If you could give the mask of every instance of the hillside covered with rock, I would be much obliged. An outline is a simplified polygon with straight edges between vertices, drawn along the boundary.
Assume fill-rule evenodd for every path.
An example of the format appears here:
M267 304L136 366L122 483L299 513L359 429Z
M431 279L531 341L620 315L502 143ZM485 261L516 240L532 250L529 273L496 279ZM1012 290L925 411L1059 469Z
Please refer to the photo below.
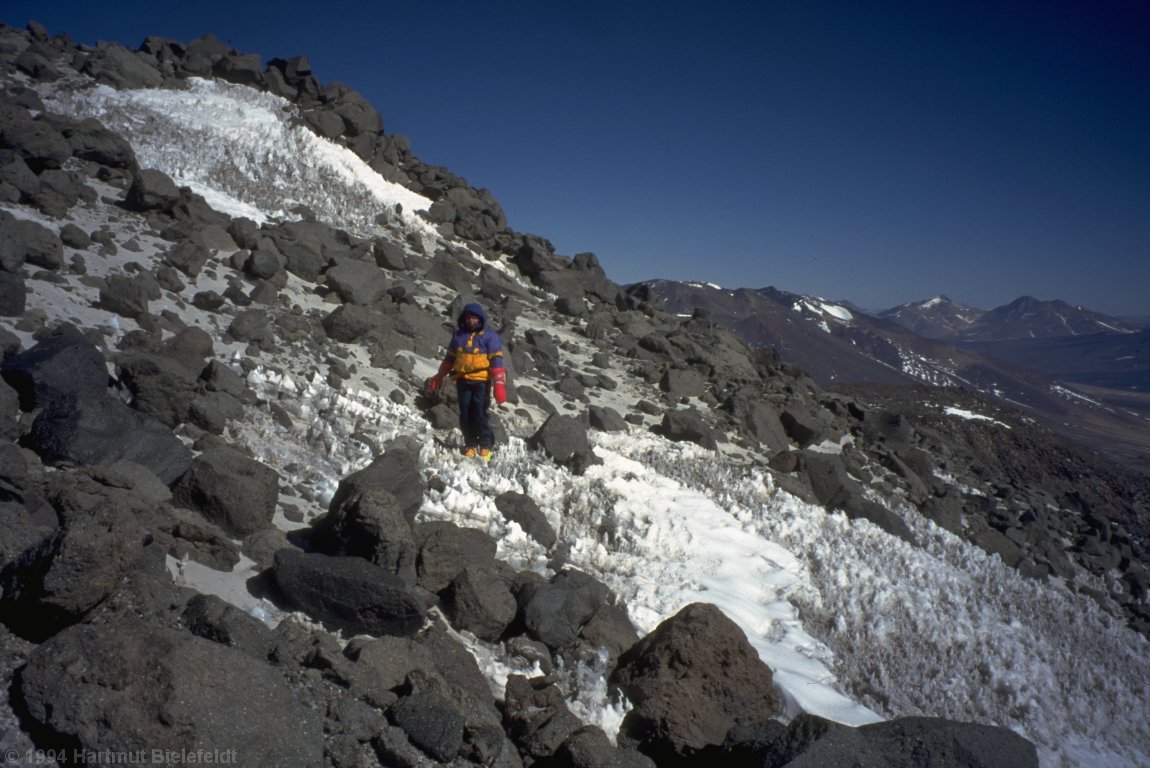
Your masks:
M264 61L207 38L188 43L150 38L134 51L112 43L86 47L31 23L25 31L0 26L0 396L5 404L0 466L0 657L7 694L0 706L0 742L13 765L74 764L77 755L192 754L248 766L619 766L756 765L1025 766L1078 753L1038 716L1045 705L1024 680L1000 684L997 707L926 711L910 691L892 691L882 660L896 648L854 649L845 699L860 703L850 724L805 711L736 620L705 599L656 617L632 601L627 574L597 575L586 564L624 558L635 530L621 516L626 477L596 475L610 441L654 440L671 454L636 456L630 479L650 464L688 488L727 484L729 506L768 496L790 509L815 510L907 554L947 537L976 545L997 577L1053 585L1057 600L1079 602L1109 664L1102 697L1131 711L1144 701L1150 547L1150 481L1055 436L1018 414L961 392L900 388L825 389L769 351L752 349L705 317L668 315L643 291L614 285L591 252L562 257L544 237L513 231L493 194L415 156L407 138L386 134L380 113L347 85L321 83L304 57ZM213 181L233 196L210 199L143 160L177 144L162 123L131 119L152 90L205 106L224 96L290 110L288 155L319 142L344 148L377 177L358 186L313 166L314 179L233 178L240 164L209 136L194 141L222 154ZM489 468L460 465L453 403L422 394L462 305L479 299L508 346L512 407L497 414L501 449ZM825 601L797 590L793 598L831 651L849 650ZM1150 755L1147 731L1099 710L1116 750ZM592 716L574 693L589 689L616 718ZM381 206L370 184L384 184L395 203Z

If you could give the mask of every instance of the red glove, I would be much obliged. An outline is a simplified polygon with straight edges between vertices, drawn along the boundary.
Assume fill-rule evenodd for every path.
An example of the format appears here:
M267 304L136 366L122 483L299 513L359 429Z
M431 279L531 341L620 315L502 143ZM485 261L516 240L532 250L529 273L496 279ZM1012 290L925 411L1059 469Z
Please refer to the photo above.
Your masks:
M492 369L493 392L496 403L501 405L505 403L507 398L505 385L506 377L505 369L501 368Z
M444 360L441 364L439 369L435 375L427 381L426 386L428 395L434 395L442 385L446 376L451 370L452 366L452 362L448 360Z

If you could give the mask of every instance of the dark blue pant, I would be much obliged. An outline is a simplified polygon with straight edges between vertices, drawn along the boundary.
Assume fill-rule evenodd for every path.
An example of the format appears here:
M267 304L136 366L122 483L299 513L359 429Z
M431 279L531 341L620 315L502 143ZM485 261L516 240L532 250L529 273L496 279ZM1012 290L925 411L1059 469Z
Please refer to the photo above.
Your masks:
M494 443L494 432L490 425L488 414L489 400L487 382L458 381L457 388L460 416L460 428L462 432L465 446L470 447L475 446L491 448Z

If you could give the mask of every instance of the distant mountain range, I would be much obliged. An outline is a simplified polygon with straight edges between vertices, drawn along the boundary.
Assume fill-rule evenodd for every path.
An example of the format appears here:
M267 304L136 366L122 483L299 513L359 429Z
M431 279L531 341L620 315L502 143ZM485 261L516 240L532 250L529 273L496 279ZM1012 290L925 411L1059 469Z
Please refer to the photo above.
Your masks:
M1043 301L1027 296L991 311L968 307L941 296L872 314L852 305L773 289L726 289L714 284L652 280L640 285L671 312L705 315L755 346L775 348L784 361L800 367L821 385L922 383L975 390L1024 409L1049 426L1123 461L1144 465L1150 450L1150 334L1133 323L1058 301Z
M902 305L878 313L879 317L890 319L921 336L951 341L994 342L1102 334L1128 334L1138 332L1142 327L1085 308L1072 306L1060 300L1044 301L1028 296L1023 296L1008 304L991 310L983 310L959 304L942 295L928 300Z

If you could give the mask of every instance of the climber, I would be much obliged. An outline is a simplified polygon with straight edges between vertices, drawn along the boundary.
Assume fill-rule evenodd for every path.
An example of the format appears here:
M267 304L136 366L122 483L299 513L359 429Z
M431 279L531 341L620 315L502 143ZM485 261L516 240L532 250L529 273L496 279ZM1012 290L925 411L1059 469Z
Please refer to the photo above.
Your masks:
M498 333L486 327L486 314L478 303L469 303L463 309L458 319L457 328L449 343L446 355L437 372L426 384L428 394L434 396L449 373L456 382L459 405L460 428L463 436L463 455L489 461L494 443L494 431L490 425L488 412L491 396L500 405L506 402L506 373L503 363L502 343Z

